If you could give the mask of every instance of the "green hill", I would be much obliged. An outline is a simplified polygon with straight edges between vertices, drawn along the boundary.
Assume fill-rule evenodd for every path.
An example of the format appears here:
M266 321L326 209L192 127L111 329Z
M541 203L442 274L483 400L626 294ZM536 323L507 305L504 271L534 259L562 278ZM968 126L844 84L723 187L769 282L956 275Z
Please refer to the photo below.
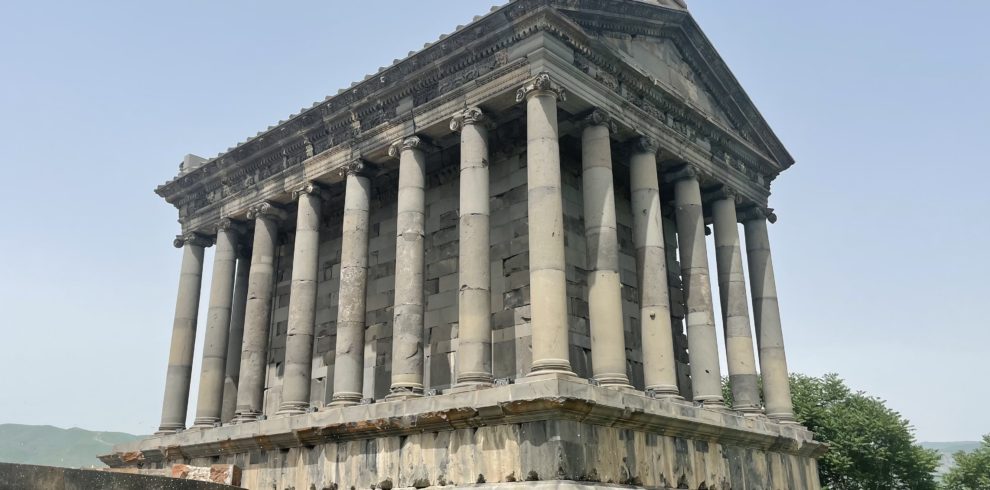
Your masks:
M113 445L138 439L142 437L124 433L110 432L95 432L76 428L66 429L50 426L38 426L11 424L0 424L0 462L79 468L104 465L97 459L98 455L109 453Z
M959 451L969 452L978 448L982 444L978 441L960 441L956 442L921 442L920 445L927 449L934 449L940 452L942 459L941 464L938 470L938 474L945 474L954 463L953 454Z

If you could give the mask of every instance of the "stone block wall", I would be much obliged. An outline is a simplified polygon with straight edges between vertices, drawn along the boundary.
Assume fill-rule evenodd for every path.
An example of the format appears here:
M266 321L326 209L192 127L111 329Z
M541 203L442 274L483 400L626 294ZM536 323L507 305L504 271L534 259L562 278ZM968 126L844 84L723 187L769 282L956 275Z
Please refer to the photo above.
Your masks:
M491 221L491 287L494 378L518 378L529 373L531 362L531 330L525 145L506 143L493 153L490 169ZM426 195L424 381L427 390L450 388L455 377L458 328L458 252L459 156L455 147L429 157ZM382 400L387 394L391 383L392 307L394 300L397 173L393 171L373 179L370 211L364 397ZM580 152L564 151L562 155L562 192L564 203L566 270L571 361L575 373L589 379L593 372L587 297L587 255L584 227ZM330 402L333 391L333 373L340 266L342 185L329 189L333 197L325 204L319 256L320 272L318 290L311 401L317 408ZM626 166L617 154L614 159L623 325L627 352L627 375L636 389L644 388L635 251L632 236L632 215ZM266 415L274 414L280 404L294 239L286 233L278 245L265 406ZM690 396L676 237L672 219L665 219L673 327L682 392ZM290 215L284 228L290 229L296 217Z

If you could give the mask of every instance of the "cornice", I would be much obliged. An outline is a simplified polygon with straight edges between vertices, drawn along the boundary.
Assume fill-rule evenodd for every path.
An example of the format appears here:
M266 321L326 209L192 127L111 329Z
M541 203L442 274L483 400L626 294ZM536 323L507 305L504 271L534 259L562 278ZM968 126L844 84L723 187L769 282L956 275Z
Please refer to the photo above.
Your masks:
M448 94L468 83L478 84L493 79L510 68L507 48L539 31L548 32L576 50L575 65L658 121L684 135L687 140L708 146L713 162L742 172L765 188L781 169L751 143L740 138L733 129L722 126L613 55L610 49L594 36L595 28L669 37L700 51L692 59L709 68L697 70L702 74L715 70L715 78L729 80L725 84L702 80L720 98L736 98L741 89L691 18L684 11L624 0L515 0L400 61L354 85L215 157L199 168L158 187L155 192L180 209L180 219L198 214L201 210L289 172L301 172L303 162L318 159L337 148L355 147L363 140L439 104ZM414 110L399 114L399 102L412 97ZM734 121L742 121L743 112L722 109Z

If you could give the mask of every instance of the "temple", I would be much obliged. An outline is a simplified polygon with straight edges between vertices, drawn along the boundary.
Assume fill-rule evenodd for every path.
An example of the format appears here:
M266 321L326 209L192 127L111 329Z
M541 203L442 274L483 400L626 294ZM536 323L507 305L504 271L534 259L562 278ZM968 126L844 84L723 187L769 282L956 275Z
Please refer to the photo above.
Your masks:
M768 230L776 215L767 206L773 180L794 162L680 1L590 0L515 0L213 158L186 157L177 177L155 190L179 212L182 261L159 433L143 441L118 447L102 459L115 468L163 469L173 465L237 465L247 489L353 489L445 486L591 488L610 484L649 488L730 489L820 489L815 460L825 448L794 419ZM213 269L205 321L198 318L203 268ZM723 338L732 403L723 399L718 332ZM194 353L199 325L205 325L204 350ZM195 406L189 405L192 376L200 377ZM204 249L215 246L214 263L204 265ZM720 302L721 319L715 319L714 294ZM191 370L197 354L203 369Z

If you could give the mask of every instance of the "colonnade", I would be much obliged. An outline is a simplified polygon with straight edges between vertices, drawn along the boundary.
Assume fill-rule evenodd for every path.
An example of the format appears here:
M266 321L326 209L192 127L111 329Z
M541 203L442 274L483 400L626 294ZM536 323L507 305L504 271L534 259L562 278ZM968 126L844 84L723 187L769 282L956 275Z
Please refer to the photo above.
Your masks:
M289 213L275 203L263 202L251 208L246 218L255 222L249 261L238 246L247 226L223 218L216 230L216 251L194 428L262 419L273 289L276 230ZM766 211L750 207L737 213L737 198L724 186L709 197L714 223L717 273L729 373L732 383L735 410L762 413L737 223L743 221L766 415L781 422L794 421L768 236ZM555 374L573 377L569 349L563 209L557 105L566 93L548 74L541 74L519 89L516 100L526 106L527 179L532 338L532 375ZM595 109L582 121L581 138L585 237L588 251L587 282L593 381L603 386L631 388L626 372L612 151L615 126L607 113ZM481 109L473 106L454 115L450 128L460 133L459 282L459 328L454 386L486 386L493 383L491 304L490 298L489 119ZM414 135L393 144L388 153L399 161L391 384L387 400L424 396L424 305L426 157L431 148L426 140ZM654 397L679 397L668 289L656 141L640 136L631 142L629 162L645 388ZM723 406L717 340L699 173L689 164L662 176L673 185L680 263L686 307L689 362L694 401L715 408ZM341 170L346 175L332 406L358 405L363 398L366 285L368 281L369 205L374 165L358 160ZM320 214L326 191L311 181L292 192L297 208L282 398L277 416L309 412L316 305ZM160 433L171 433L185 428L204 253L214 238L189 233L175 240L183 255Z

